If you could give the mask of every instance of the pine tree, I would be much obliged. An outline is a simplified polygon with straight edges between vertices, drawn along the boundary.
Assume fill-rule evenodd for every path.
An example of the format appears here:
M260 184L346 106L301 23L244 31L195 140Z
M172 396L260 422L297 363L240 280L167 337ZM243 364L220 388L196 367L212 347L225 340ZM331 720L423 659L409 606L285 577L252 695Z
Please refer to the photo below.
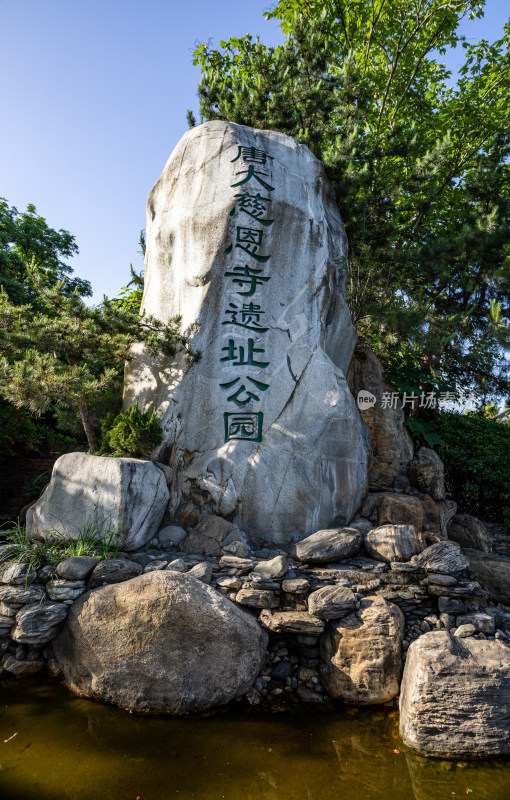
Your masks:
M268 17L279 19L286 38L283 46L268 48L250 35L220 43L220 50L200 44L194 58L203 70L199 90L201 114L207 119L224 119L261 128L272 128L294 136L325 162L349 240L350 281L348 299L360 335L377 351L392 378L416 386L442 380L452 388L474 388L484 394L509 394L509 361L501 356L510 346L510 186L508 113L510 109L510 23L499 41L468 45L458 38L458 25L463 16L481 17L484 3L455 0L327 0L281 0ZM455 86L440 59L446 47L464 46L466 58Z

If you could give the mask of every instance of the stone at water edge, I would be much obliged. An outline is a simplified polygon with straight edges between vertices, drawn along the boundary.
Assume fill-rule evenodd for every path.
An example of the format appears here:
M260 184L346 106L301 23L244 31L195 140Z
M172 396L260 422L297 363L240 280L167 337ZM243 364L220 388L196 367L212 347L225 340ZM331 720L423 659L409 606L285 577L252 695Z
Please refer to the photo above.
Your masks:
M345 377L357 337L346 303L346 236L324 168L308 149L282 133L257 130L222 121L211 121L190 130L176 147L149 198L147 210L147 245L143 310L162 320L182 314L182 331L189 335L191 347L203 352L199 363L155 361L138 345L126 373L125 405L154 406L164 431L164 453L172 451L171 515L181 522L180 511L195 505L201 516L212 513L230 518L256 542L262 535L268 543L285 544L334 522L345 525L357 509L367 488L368 443L363 423Z
M404 616L399 607L379 597L367 597L361 601L360 610L340 620L329 623L321 639L321 680L329 694L347 704L360 705L373 705L388 702L398 694L402 667L401 649L404 629Z
M400 735L407 745L423 754L456 758L478 758L510 755L510 738L508 734L508 722L510 718L510 647L498 641L480 640L471 637L460 639L442 631L425 633L411 644L408 651L400 695Z
M264 663L268 637L252 616L197 579L174 572L155 571L123 583L104 587L84 595L70 607L67 623L53 644L56 658L62 665L66 683L70 689L80 695L109 702L121 707L153 713L180 714L224 704L249 690Z
M41 497L27 512L26 533L27 539L44 539L53 532L78 540L84 528L93 531L97 538L108 538L112 531L123 534L122 548L127 551L139 549L154 536L163 517L169 496L164 474L151 462L138 459L103 457L81 453L69 453L62 456L55 462L50 483Z

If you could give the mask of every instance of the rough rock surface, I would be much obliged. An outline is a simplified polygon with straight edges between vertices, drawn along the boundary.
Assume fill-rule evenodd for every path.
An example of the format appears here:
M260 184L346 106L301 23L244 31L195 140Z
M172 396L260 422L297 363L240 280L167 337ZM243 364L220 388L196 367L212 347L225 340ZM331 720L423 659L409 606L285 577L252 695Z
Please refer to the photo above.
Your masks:
M316 636L324 631L324 621L312 616L306 612L293 611L273 612L265 609L261 613L259 619L261 623L266 629L276 633L302 634L307 635Z
M409 468L408 473L411 483L421 492L429 495L435 500L441 500L445 498L444 465L442 461L435 451L426 447L421 447Z
M388 562L405 562L425 549L427 545L422 533L417 531L413 525L385 525L372 530L366 535L364 545L369 556Z
M404 626L404 616L400 608L381 597L367 597L361 601L360 611L335 622L330 622L321 638L321 681L333 698L339 699L347 704L364 705L381 704L394 698L398 693L402 667L401 650Z
M92 589L109 584L123 582L138 576L142 573L143 567L135 562L125 559L108 559L101 562L95 567L89 579L88 588Z
M407 745L425 754L477 758L500 755L510 755L510 739L508 735L508 724L510 717L510 648L501 642L468 638L460 640L443 631L426 633L413 642L408 652L400 696L400 734Z
M325 586L311 593L308 598L308 607L309 613L321 619L328 620L339 619L352 611L356 606L356 599L353 592L348 587L342 586Z
M299 542L292 548L291 554L300 561L313 564L319 564L331 561L338 561L354 556L359 550L363 541L363 535L355 528L332 528L318 531Z
M219 556L223 547L241 539L241 532L237 526L220 517L214 515L210 515L204 519L194 528L189 533L184 540L179 544L182 551L189 553L201 554L207 556Z
M201 361L191 364L183 357L176 364L150 358L140 345L127 369L125 403L156 408L165 435L157 458L173 468L170 513L183 525L180 513L194 504L201 512L228 516L254 539L264 535L267 542L286 543L334 522L346 525L358 507L367 487L368 439L346 376L357 336L345 300L346 235L322 163L294 139L278 132L257 130L223 121L211 121L190 130L177 145L149 198L147 209L147 248L143 310L163 320L182 314L182 330L190 336L191 347L204 352ZM257 194L257 205L245 198Z
M469 566L469 562L456 543L447 541L442 541L432 545L419 554L411 559L411 563L415 566L429 573L435 573L451 575L455 576Z
M458 543L464 548L471 548L485 552L490 552L492 548L491 539L485 527L481 521L471 515L465 514L456 514L452 519L448 526L448 538Z
M385 393L394 393L395 390L385 379L382 365L371 349L359 343L355 349L349 373L349 384L356 399L360 391L370 392L376 399L375 404L361 410L361 415L368 428L372 453L369 470L369 485L374 488L387 488L392 486L395 479L413 458L413 447L411 438L404 425L404 413L399 399L396 407L383 407L382 398Z
M57 575L61 578L69 580L82 580L87 578L99 562L98 558L87 556L74 556L58 563L56 569Z
M424 508L419 498L403 494L384 492L368 494L361 510L361 516L367 518L381 526L387 524L401 524L412 525L419 531L423 531L424 515Z
M470 568L475 572L478 580L482 587L490 592L495 599L508 604L510 603L510 558L496 553L483 553L478 550L466 548L463 552L464 556L468 559Z
M53 643L56 658L62 664L65 680L70 689L81 695L104 700L120 706L144 711L178 714L222 704L247 691L255 679L263 662L268 637L252 616L227 600L215 590L198 580L178 573L155 571L121 584L104 587L86 595L72 605L65 628Z
M11 633L11 637L18 643L36 646L45 644L52 640L57 633L61 623L66 618L69 608L61 602L41 602L25 606L16 614L16 626Z
M98 538L109 536L112 530L125 536L122 545L124 550L137 550L155 535L163 517L169 496L164 474L152 462L135 459L99 457L82 453L69 453L62 456L55 462L50 483L41 497L27 512L26 533L28 539L43 539L53 532L77 539L85 528L93 531Z

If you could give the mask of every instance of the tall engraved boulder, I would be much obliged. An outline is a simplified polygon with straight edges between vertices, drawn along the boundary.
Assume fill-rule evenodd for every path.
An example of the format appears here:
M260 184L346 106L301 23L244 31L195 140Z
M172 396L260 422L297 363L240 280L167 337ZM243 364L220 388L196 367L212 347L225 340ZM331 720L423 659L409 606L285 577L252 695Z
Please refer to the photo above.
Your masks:
M263 535L266 542L287 543L333 524L347 524L359 506L367 485L368 438L346 377L357 336L345 300L347 246L345 233L323 165L308 149L289 136L215 120L191 129L177 145L150 195L147 208L147 246L143 311L164 321L179 314L193 349L202 351L201 361L190 363L181 352L176 361L150 358L140 345L127 369L125 406L138 401L141 407L155 409L164 431L164 443L157 457L174 468L169 509L177 521L194 507L201 514L227 516L255 539Z

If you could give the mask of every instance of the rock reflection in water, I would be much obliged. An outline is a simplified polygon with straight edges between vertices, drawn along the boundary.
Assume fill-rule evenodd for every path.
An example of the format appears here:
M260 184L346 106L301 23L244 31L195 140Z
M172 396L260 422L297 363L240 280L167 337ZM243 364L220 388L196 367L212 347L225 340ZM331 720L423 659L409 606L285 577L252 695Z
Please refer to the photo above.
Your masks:
M0 800L130 800L184 800L328 800L333 797L354 800L441 800L464 794L466 788L473 788L472 800L507 800L510 795L510 762L480 762L464 766L414 756L407 751L398 739L396 712L348 709L344 711L265 714L257 711L219 714L202 719L177 719L139 716L71 696L65 688L55 683L42 684L35 680L0 683Z

